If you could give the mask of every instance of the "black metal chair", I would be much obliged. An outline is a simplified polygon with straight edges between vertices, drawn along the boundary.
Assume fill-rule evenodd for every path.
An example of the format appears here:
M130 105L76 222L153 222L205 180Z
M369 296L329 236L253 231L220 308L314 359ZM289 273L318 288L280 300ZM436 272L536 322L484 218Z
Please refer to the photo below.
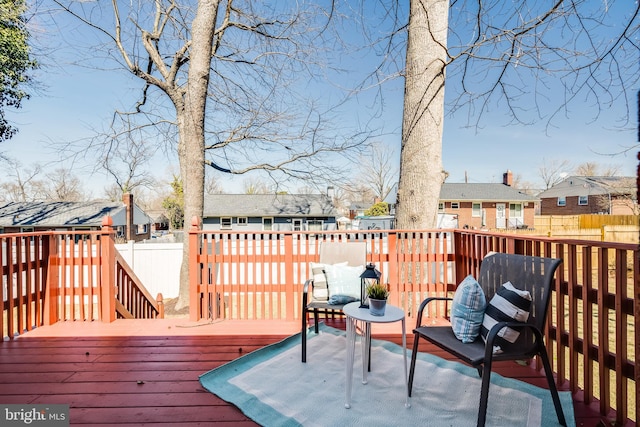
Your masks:
M314 317L314 330L316 334L319 332L318 326L320 313L328 314L327 313L343 315L342 309L344 304L333 305L328 304L327 300L314 298L313 291L313 278L309 278L305 283L303 288L302 309L302 327L301 331L302 347L302 362L306 364L307 354L307 338L308 318L309 312L312 312ZM334 264L344 262L351 266L365 266L366 260L366 242L322 242L320 248L319 259L319 263L326 264Z
M425 339L477 369L482 381L477 426L485 426L492 363L496 361L530 359L538 355L542 362L559 423L566 427L566 422L553 376L550 363L543 340L543 333L545 325L554 275L562 260L549 258L499 253L490 253L482 261L478 281L482 288L488 303L504 282L510 281L516 288L529 291L532 297L530 316L527 322L497 322L487 334L486 344L480 336L472 343L463 343L455 337L450 326L430 326L422 325L422 317L425 307L432 301L452 299L440 297L428 298L421 303L418 314L416 327L414 331L414 342L409 375L409 395L411 395L414 378L419 339ZM506 327L511 327L521 332L518 339L502 353L494 354L493 348L498 332Z

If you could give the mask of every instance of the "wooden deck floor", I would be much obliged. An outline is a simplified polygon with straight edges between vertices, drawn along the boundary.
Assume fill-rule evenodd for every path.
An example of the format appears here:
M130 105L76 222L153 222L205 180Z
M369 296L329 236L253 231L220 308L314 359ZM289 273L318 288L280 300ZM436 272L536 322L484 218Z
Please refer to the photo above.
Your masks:
M236 408L203 389L198 381L199 375L249 352L282 339L298 331L299 323L260 322L227 322L190 324L186 319L166 319L159 321L119 320L111 324L71 322L37 329L11 341L0 343L0 403L70 404L70 425L109 426L140 426L161 424L168 426L214 425L219 426L256 426ZM544 387L545 380L533 369L510 363L497 368L498 373ZM597 412L597 406L588 407L574 398L575 413L578 426L604 426ZM374 326L373 336L401 343L400 334L386 330L376 331ZM421 350L445 356L433 348L425 346ZM344 328L342 320L331 325Z

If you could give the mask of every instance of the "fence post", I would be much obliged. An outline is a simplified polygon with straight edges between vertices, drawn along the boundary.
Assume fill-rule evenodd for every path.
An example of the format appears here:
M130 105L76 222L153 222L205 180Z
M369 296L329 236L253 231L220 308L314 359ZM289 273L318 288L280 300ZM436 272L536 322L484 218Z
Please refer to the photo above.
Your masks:
M189 242L189 264L188 268L189 292L189 307L190 321L198 321L202 317L200 312L199 301L199 264L197 263L199 251L198 231L200 231L200 221L198 217L194 216L191 221L191 225L188 236Z
M51 234L45 235L48 248L48 256L46 259L47 267L45 291L45 298L43 320L43 324L47 326L51 325L57 322L58 318L58 305L60 281L59 276L59 269L58 236ZM63 302L62 307L66 307Z
M284 245L285 287L285 295L289 296L295 294L294 290L299 287L299 284L294 277L294 268L293 239L293 233L284 233ZM299 300L295 298L288 298L286 302L286 320L291 322L294 318L294 306ZM265 305L262 310L263 312L267 309ZM300 272L299 265L296 271ZM281 312L277 318L281 318Z
M113 219L109 216L105 216L102 221L102 227L100 236L101 254L101 281L100 285L101 289L100 293L101 295L101 320L104 322L113 322L116 318L116 306L115 302L117 293L115 279L115 253L113 225Z
M397 247L398 234L395 232L390 232L388 235L388 264L387 283L389 286L391 291L400 292L399 285L399 274L398 270L399 266L399 259ZM404 298L406 302L408 297L405 293Z

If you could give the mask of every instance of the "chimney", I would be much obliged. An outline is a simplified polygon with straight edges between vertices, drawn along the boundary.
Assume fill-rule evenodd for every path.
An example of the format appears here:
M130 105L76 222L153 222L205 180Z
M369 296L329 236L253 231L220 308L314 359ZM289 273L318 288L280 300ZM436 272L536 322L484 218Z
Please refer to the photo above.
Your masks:
M513 184L513 175L511 171L509 170L507 170L507 172L503 174L503 184L508 186L512 186Z
M133 195L130 193L124 193L123 196L123 202L126 208L126 216L125 237L127 241L134 240L135 235L134 232L134 212Z
M335 195L335 190L333 186L329 186L328 188L327 186L327 196L332 200L334 199Z

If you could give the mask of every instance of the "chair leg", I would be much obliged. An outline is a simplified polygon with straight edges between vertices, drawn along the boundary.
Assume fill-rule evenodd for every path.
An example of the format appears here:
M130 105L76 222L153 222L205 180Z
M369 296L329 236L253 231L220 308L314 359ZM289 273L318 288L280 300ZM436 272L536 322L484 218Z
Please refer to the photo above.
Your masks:
M302 320L301 336L302 356L302 363L306 363L306 358L307 336L307 320L308 312L305 307L304 309L303 307Z
M481 374L482 380L480 402L477 423L477 427L484 427L486 422L486 418L488 402L488 398L492 364L493 361L489 360L484 363L482 375Z
M552 397L557 416L559 423L563 426L567 426L566 421L556 385L552 373L550 363L548 356L545 349L543 345L539 352L543 365L548 384Z
M411 357L410 369L408 383L408 396L411 397L412 393L412 387L414 376L415 367L418 348L419 334L414 333L414 342Z
M316 334L320 333L319 332L319 314L318 309L314 309L314 329Z

